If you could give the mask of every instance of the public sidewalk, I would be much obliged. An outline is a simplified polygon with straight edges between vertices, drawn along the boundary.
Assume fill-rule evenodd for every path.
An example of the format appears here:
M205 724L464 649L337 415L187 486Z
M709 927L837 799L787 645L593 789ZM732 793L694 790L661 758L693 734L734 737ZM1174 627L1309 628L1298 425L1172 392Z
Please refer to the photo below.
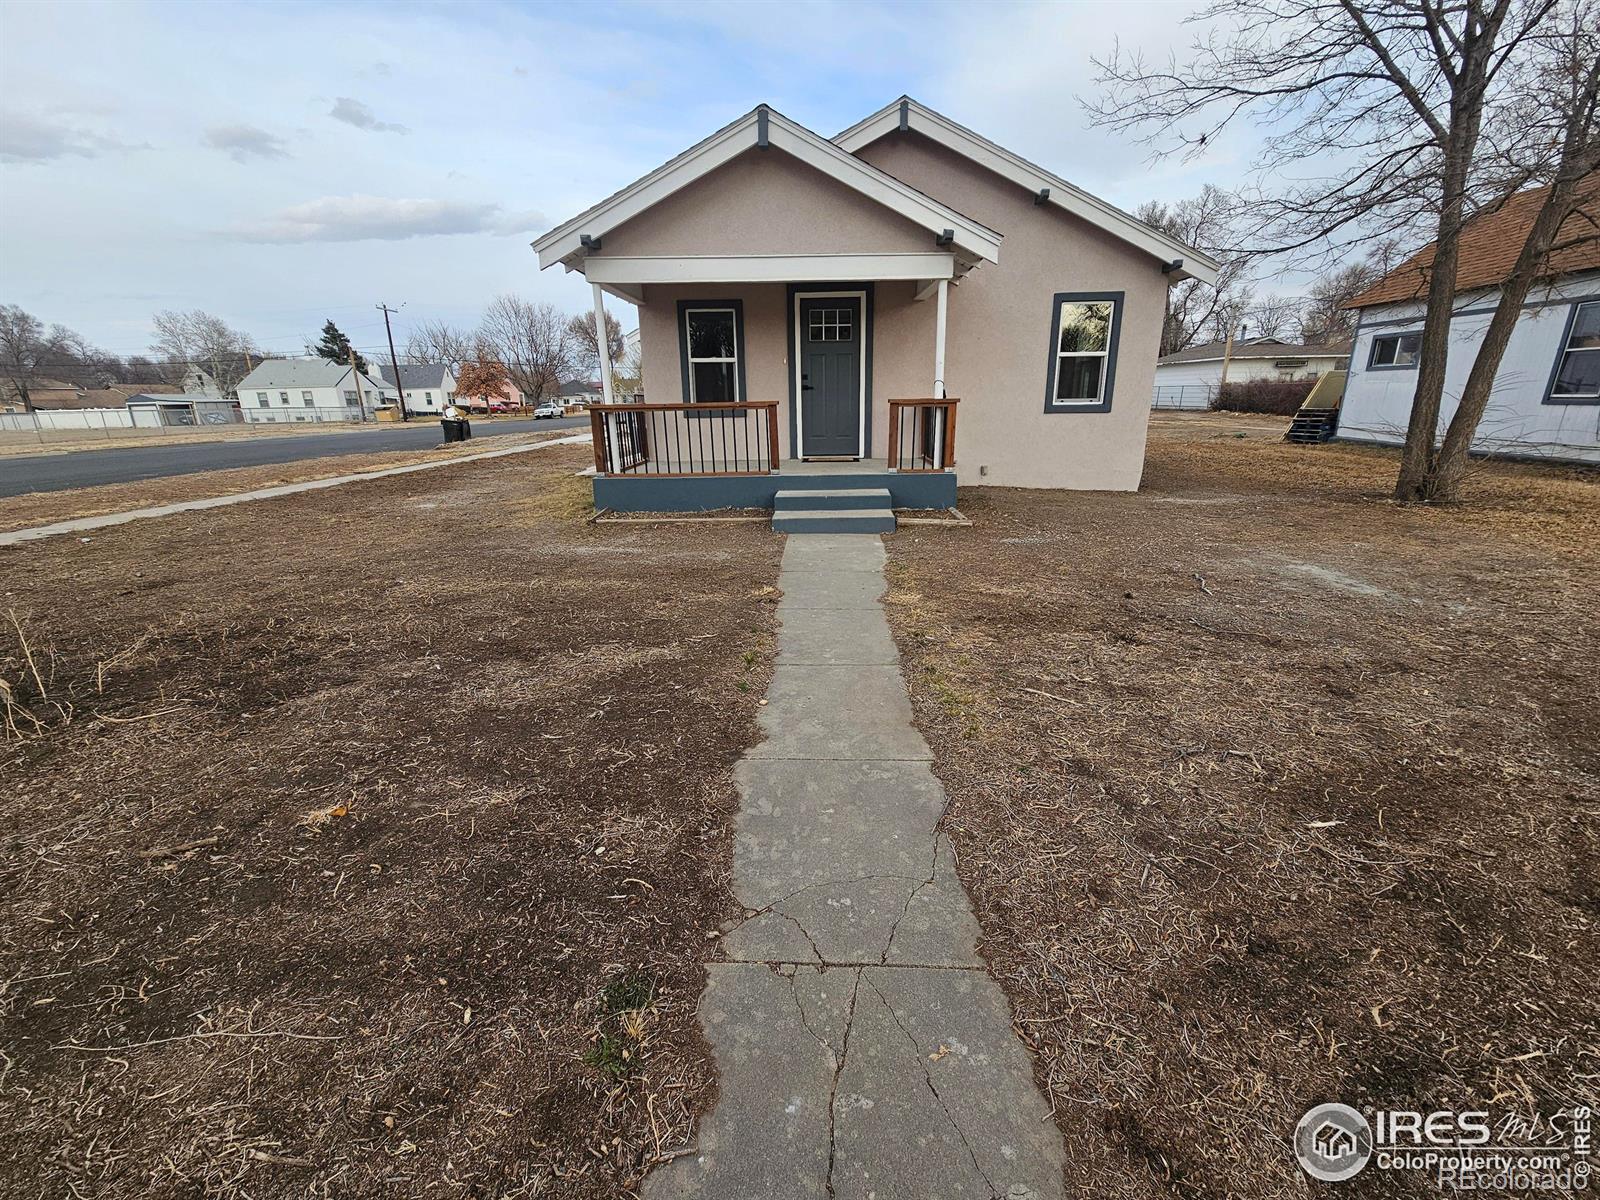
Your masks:
M791 535L782 560L779 659L761 719L766 738L736 769L741 798L733 867L734 891L749 915L723 938L726 961L713 964L699 1013L721 1074L720 1100L701 1125L697 1152L669 1163L645 1182L646 1199L792 1197L891 1200L1043 1200L1062 1196L1062 1144L1012 1026L1007 1000L975 954L978 930L945 838L934 831L946 801L913 717L880 598L885 589L883 544L876 535Z

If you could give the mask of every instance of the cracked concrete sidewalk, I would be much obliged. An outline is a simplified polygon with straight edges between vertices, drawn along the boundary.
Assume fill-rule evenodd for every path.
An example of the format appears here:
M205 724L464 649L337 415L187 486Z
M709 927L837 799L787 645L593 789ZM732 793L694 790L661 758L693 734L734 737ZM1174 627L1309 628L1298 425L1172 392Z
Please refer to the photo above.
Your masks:
M839 1200L1043 1200L1063 1196L1061 1141L1012 1026L1008 1003L975 954L978 928L954 869L953 850L936 828L947 801L916 728L880 597L885 589L883 544L876 535L790 535L782 561L778 661L761 721L766 740L747 754L735 773L741 797L734 853L733 889L748 913L722 939L726 960L712 965L699 1013L721 1075L720 1102L701 1123L696 1153L677 1158L645 1180L646 1200L829 1197Z

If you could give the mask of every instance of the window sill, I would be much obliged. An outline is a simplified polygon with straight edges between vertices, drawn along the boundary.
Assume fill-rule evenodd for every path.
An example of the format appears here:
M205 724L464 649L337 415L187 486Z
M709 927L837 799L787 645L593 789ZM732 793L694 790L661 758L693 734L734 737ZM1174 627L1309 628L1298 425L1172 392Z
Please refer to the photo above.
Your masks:
M1054 401L1047 403L1044 409L1045 414L1105 413L1111 410L1111 400L1098 400L1096 401Z
M1585 407L1600 406L1600 396L1563 396L1549 395L1541 401L1543 405L1567 407L1572 406Z

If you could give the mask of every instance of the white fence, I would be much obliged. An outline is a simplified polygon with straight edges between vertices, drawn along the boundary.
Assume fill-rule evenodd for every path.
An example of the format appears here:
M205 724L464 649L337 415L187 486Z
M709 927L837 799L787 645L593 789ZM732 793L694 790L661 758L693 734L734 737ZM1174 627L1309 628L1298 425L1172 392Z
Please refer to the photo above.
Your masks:
M1160 410L1174 410L1201 411L1210 409L1216 387L1209 384L1182 384L1178 385L1159 385L1154 388L1153 408Z
M58 430L97 430L133 427L133 416L127 409L78 409L74 410L47 410L30 413L0 413L0 431L29 433Z

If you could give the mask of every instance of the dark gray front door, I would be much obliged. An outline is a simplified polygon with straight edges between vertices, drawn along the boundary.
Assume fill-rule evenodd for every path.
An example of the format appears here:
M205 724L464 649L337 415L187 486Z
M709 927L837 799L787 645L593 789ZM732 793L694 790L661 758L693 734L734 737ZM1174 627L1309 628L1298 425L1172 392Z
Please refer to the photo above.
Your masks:
M799 308L801 452L803 457L856 456L860 453L861 403L861 355L862 341L861 303L859 297L801 298Z

